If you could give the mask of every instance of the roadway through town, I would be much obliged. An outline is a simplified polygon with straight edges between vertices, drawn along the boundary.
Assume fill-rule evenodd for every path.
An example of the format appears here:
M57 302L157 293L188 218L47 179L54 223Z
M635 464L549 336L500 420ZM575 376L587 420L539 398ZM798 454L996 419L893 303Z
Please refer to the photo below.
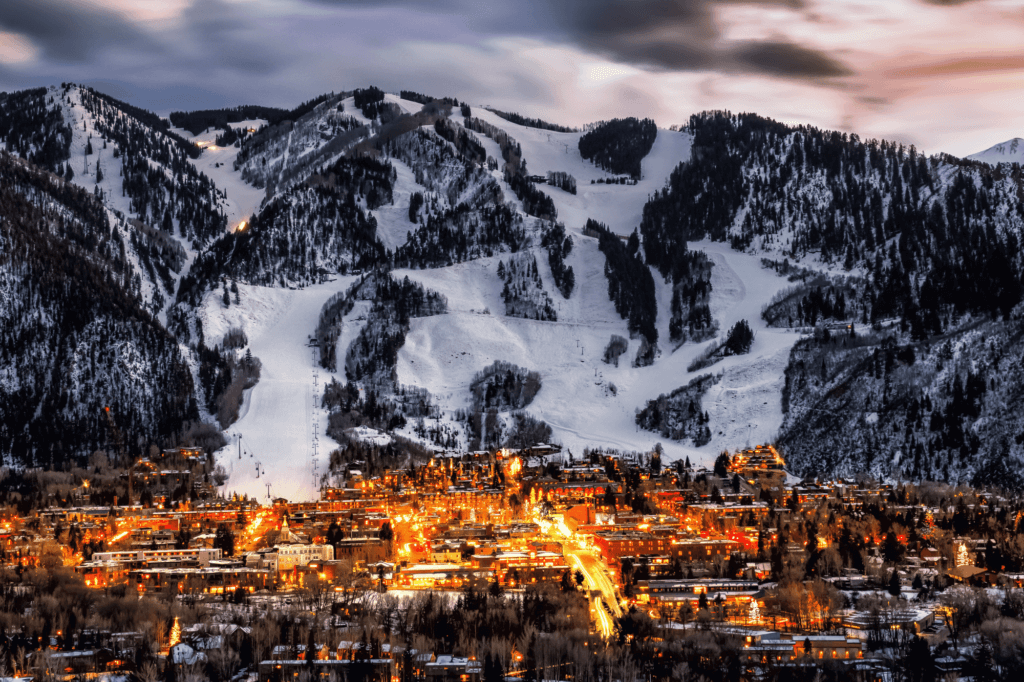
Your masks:
M587 588L591 591L594 618L603 637L609 638L614 635L614 619L623 615L614 583L610 576L609 570L599 555L592 550L582 548L578 545L574 535L562 521L555 523L541 516L534 510L533 519L549 536L559 541L563 548L563 555L572 571L578 570L583 574Z
M598 593L593 600L593 605L595 616L603 636L608 639L614 635L614 619L623 615L616 593L615 585L609 576L607 567L592 551L573 548L566 544L565 557L570 560L570 565L579 570L584 576L587 587L591 590L591 594Z

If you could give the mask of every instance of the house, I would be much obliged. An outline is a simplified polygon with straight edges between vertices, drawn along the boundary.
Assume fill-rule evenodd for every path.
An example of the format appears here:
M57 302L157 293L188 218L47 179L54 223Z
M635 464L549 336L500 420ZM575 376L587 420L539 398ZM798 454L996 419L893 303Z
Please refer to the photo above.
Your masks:
M482 675L482 666L478 660L448 655L438 655L435 660L425 665L427 682L480 682Z

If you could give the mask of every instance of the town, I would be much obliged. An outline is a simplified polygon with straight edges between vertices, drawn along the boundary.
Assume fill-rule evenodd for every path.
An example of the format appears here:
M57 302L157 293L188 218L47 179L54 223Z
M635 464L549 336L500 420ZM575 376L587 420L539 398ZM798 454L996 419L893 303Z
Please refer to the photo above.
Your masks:
M868 480L797 480L773 445L722 453L710 468L663 460L659 447L648 453L586 451L578 456L543 444L519 450L434 454L392 469L372 460L335 460L338 486L322 488L319 501L257 500L217 494L221 474L201 447L155 451L126 469L114 467L98 452L86 467L65 472L4 472L0 529L0 678L184 680L457 680L822 679L890 680L1003 679L1020 671L1024 639L1024 503L998 493L932 484L882 484Z

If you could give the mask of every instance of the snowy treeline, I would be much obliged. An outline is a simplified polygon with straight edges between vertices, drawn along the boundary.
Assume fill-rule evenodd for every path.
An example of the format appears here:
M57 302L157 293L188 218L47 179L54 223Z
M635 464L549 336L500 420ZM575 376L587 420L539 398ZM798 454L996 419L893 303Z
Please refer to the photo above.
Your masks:
M326 163L370 134L369 129L344 112L341 104L342 94L317 103L314 107L294 120L286 120L261 130L244 141L235 161L235 170L241 170L242 179L258 188L266 187L268 197L303 179L311 170L322 164Z
M605 273L608 280L609 296L620 316L628 321L628 328L631 335L643 335L652 346L658 339L658 332L656 327L657 305L655 286L650 271L637 254L637 244L634 238L625 244L604 225L588 218L586 232L598 236L600 249L606 258Z
M41 167L64 176L68 175L63 163L68 160L73 134L63 115L61 107L45 87L11 93L0 93L0 141L8 151Z
M454 145L459 154L469 161L482 166L486 162L487 156L484 147L470 134L464 128L447 118L441 117L435 122L434 129L437 134Z
M505 178L511 189L522 203L524 212L544 220L553 221L557 218L557 211L553 201L546 193L536 187L533 181L526 175L522 173L509 173L507 166Z
M561 171L549 171L547 175L547 182L548 184L559 188L574 195L577 195L577 185L575 177L568 173Z
M506 164L503 169L504 175L515 175L525 172L525 163L522 157L522 149L518 142L503 130L487 122L477 118L470 117L464 119L463 125L470 130L483 134L497 143Z
M433 131L418 128L411 132L399 135L387 141L382 147L385 153L401 160L413 169L416 182L444 198L450 207L465 203L474 208L502 202L501 189L496 180L480 167L465 162L449 144Z
M607 171L618 174L627 173L634 179L641 176L641 161L651 150L657 136L657 128L655 122L650 119L639 120L631 117L624 119L615 119L594 124L579 140L578 145L581 156Z
M720 381L721 375L706 374L692 380L685 386L678 388L668 395L662 394L657 399L648 401L646 406L636 414L636 423L642 428L659 433L662 437L677 440L691 439L696 448L711 442L711 434L707 412L703 410L701 399L708 389Z
M856 323L862 320L866 311L859 293L867 284L859 278L830 277L811 271L803 271L798 276L802 281L778 293L763 309L761 315L770 327L816 327L819 323L832 324L847 322ZM787 261L777 268L782 274L791 269ZM765 259L766 263L777 266L777 262Z
M619 359L628 349L629 343L627 339L619 335L613 334L605 348L602 359L607 364L614 364L617 368L619 364Z
M393 391L396 386L395 369L398 351L404 343L410 318L444 314L447 310L447 301L445 297L405 278L400 282L387 274L380 274L366 279L351 295L364 298L369 297L374 302L365 325L347 350L345 363L347 376L352 380L362 381L378 388L389 388Z
M405 278L399 282L389 274L378 272L361 279L342 296L336 295L329 300L321 314L321 325L330 328L335 317L350 312L356 300L373 301L365 324L346 351L345 365L348 382L345 387L333 381L327 388L323 403L332 410L328 433L341 442L347 442L344 429L366 425L383 430L391 430L404 426L409 418L438 417L429 393L423 389L398 385L395 371L398 351L404 343L411 318L443 314L447 311L447 301L443 296ZM333 363L333 340L327 350L321 344L323 364ZM365 397L360 395L359 386L365 388ZM329 358L324 350L332 351Z
M470 384L470 389L473 396L473 410L480 410L494 408L502 412L521 409L529 405L542 387L541 375L537 372L528 370L509 362L496 361L475 374Z
M226 234L195 260L191 269L180 285L178 300L197 304L206 289L225 276L252 284L277 285L319 282L332 273L369 269L388 262L388 253L378 239L376 220L368 215L363 206L372 209L391 201L396 170L389 164L366 157L343 158L270 201L249 223L245 230Z
M572 266L565 265L565 259L571 253L573 245L572 237L565 235L564 225L555 223L543 232L541 243L548 251L550 268L557 287L564 298L569 299L575 286L575 276Z
M223 234L226 222L222 207L223 195L206 175L198 171L188 159L198 157L201 150L178 136L153 126L155 116L90 89L67 85L62 93L70 107L72 93L76 93L102 139L114 143L113 158L119 160L123 195L130 197L130 212L143 222L159 228L170 234L179 234L197 246L208 243ZM114 173L116 167L110 167L105 172Z
M417 129L412 132L397 136L383 145L386 153L405 162L413 169L418 182L431 192L413 214L420 219L419 227L409 234L408 241L395 251L394 266L422 268L443 266L504 251L517 251L528 243L522 217L504 203L501 189L496 180L481 168L460 158L449 144L432 131Z
M519 448L551 440L551 427L521 410L531 403L542 386L540 374L507 362L496 361L475 375L470 385L473 402L469 410L457 412L456 419L466 424L470 450L482 447L503 446Z
M779 440L789 464L800 474L854 475L864 473L885 478L927 479L1024 489L1024 395L1018 378L1024 370L1024 321L1018 318L1007 321L982 321L935 343L915 342L909 334L891 330L879 332L830 332L824 328L795 346L787 372L782 404L786 414Z
M529 127L556 132L567 133L578 132L577 129L547 122L541 119L523 116L515 112L507 112L488 107L487 110L503 119L525 127Z
M963 314L1007 314L1021 299L1020 273L1024 271L1019 246L1024 220L1024 204L1019 197L1019 171L948 157L925 157L912 147L804 126L791 127L756 116L712 112L691 117L689 129L694 136L692 158L674 171L665 190L657 193L645 208L640 230L645 242L660 246L647 251L647 260L665 274L675 271L689 239L729 239L734 247L774 250L795 259L814 252L824 261L864 269L869 275L855 305L869 322L898 318L920 338L955 328Z
M504 283L501 295L505 305L506 316L548 321L557 321L557 316L550 297L544 289L537 267L536 256L531 252L520 252L511 256L507 263L499 261L497 273Z
M321 310L315 335L318 346L321 365L330 371L337 371L337 352L336 345L343 329L343 317L351 311L354 304L354 298L349 296L349 292L338 292L330 297Z

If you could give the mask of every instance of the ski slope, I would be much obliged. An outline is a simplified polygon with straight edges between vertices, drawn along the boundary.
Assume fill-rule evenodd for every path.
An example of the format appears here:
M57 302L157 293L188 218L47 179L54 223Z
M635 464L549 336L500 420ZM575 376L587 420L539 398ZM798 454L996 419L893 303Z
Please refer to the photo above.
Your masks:
M319 407L324 387L334 375L319 367L315 360L314 349L307 346L309 338L314 332L322 305L335 293L347 289L355 277L340 277L335 281L299 289L259 287L239 284L240 304L225 308L217 291L207 295L200 313L207 341L211 345L219 342L231 327L241 328L247 335L251 351L262 363L261 379L253 389L246 391L239 420L228 429L229 445L216 453L217 462L230 474L224 492L245 494L263 501L280 497L292 500L313 500L319 497L317 476L326 473L330 452L339 445L326 435L328 413ZM237 439L240 434L243 454L239 460ZM257 462L262 473L257 475Z
M760 266L760 258L736 252L719 243L694 243L714 258L711 310L725 331L742 318L748 320L757 335L750 354L726 359L701 372L689 373L685 369L705 344L686 344L674 352L666 347L652 367L632 368L629 361L636 354L637 342L632 341L618 368L604 363L601 356L612 333L628 337L625 321L618 316L608 296L596 240L577 234L570 264L583 275L569 302L554 294L560 321L546 322L504 317L496 257L434 270L397 272L444 294L449 298L449 314L415 320L399 355L398 374L400 383L428 388L448 415L471 404L469 385L474 374L498 359L541 372L543 387L527 410L553 427L553 438L578 455L586 447L609 447L647 451L660 441L670 459L687 456L693 461L711 463L718 452L770 440L782 424L781 391L789 351L799 337L792 333L766 328L760 317L760 308L789 283ZM707 372L725 372L722 381L707 392L704 402L714 431L711 442L700 448L661 439L657 434L636 429L635 409ZM537 257L546 289L554 291L545 259ZM659 326L667 325L667 297L659 311Z
M724 360L703 372L689 373L685 368L706 344L685 344L674 351L668 340L670 288L655 271L661 352L652 367L632 368L639 343L633 339L618 368L601 361L611 334L628 337L627 326L608 298L603 256L593 238L583 236L582 227L591 216L625 236L637 226L649 195L663 186L672 170L689 156L691 139L687 134L660 130L651 154L643 160L643 179L636 185L590 185L590 179L609 175L580 157L576 146L580 133L553 133L512 124L476 107L473 114L507 130L521 145L531 174L560 169L575 175L580 192L574 196L548 185L538 186L552 197L575 246L567 260L576 274L576 288L568 301L557 292L543 248L533 246L543 284L557 309L557 323L505 317L497 266L509 253L432 270L397 270L395 277L408 277L448 297L448 314L414 319L396 364L399 383L428 389L447 420L469 405L472 376L496 360L509 361L540 373L544 385L527 411L552 426L554 440L579 455L585 447L649 450L660 440L669 459L686 457L709 465L719 451L770 440L782 424L781 389L789 352L799 335L764 327L760 308L789 283L761 266L760 257L736 252L722 243L693 243L714 259L711 310L724 333L739 319L746 319L757 334L750 354ZM246 394L239 421L227 430L232 442L216 456L231 476L224 490L266 498L316 499L318 486L315 475L325 473L329 451L338 445L325 436L327 414L317 406L329 373L315 367L313 349L306 347L323 303L354 278L339 278L336 282L295 290L240 285L241 304L224 308L219 291L208 294L201 313L208 344L217 343L230 327L242 327L263 367L260 383ZM668 393L706 372L724 373L721 381L706 393L703 404L711 419L712 441L701 448L665 440L634 425L636 411L661 393ZM407 165L391 158L397 172L393 204L374 211L380 240L391 250L404 243L412 226L407 213L410 194L423 190ZM246 187L231 167L232 150L207 150L198 162L236 204L257 206L263 192ZM361 326L369 303L361 303L347 316L338 349L342 356ZM482 136L477 136L493 156L497 146ZM238 459L238 434L244 455Z
M619 234L628 234L639 225L644 207L650 195L663 188L673 169L689 158L692 138L689 134L660 129L651 152L642 160L642 176L637 185L591 184L591 180L613 176L580 156L578 142L583 133L560 133L517 125L503 119L481 107L472 107L472 115L505 130L520 144L530 174L545 175L550 171L565 171L577 179L577 195L546 185L537 185L552 198L558 212L558 219L568 227L582 228L589 217L600 221ZM474 133L490 155L500 160L500 152L496 156L497 145L482 135ZM461 117L452 118L461 121Z
M220 130L211 128L194 136L187 130L171 127L171 131L203 147L203 154L192 162L196 169L204 173L227 195L222 205L229 229L237 229L243 221L248 221L250 217L258 212L265 195L264 191L245 183L241 178L241 171L235 171L233 165L240 149L233 146L222 147L215 144L217 136L221 134ZM252 120L229 125L234 128L258 128L267 122L262 120Z

